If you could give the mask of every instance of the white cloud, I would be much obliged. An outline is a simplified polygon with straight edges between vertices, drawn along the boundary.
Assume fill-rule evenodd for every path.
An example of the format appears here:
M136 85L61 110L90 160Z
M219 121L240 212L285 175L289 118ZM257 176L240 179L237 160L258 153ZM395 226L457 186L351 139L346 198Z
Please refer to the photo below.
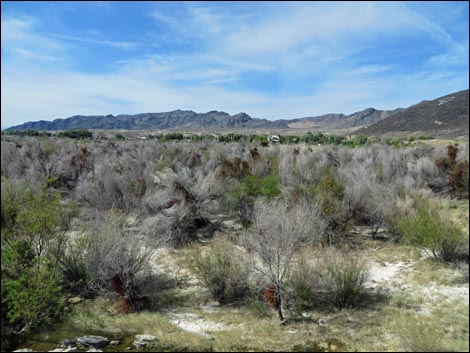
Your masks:
M468 45L457 44L445 30L402 4L374 3L301 3L266 4L264 13L234 15L227 12L218 12L207 4L184 4L185 12L170 14L156 9L151 15L157 24L165 24L170 29L154 38L167 37L167 42L192 43L195 39L202 42L195 51L163 53L158 51L160 43L149 34L138 43L106 39L105 34L96 30L88 31L82 36L40 32L41 22L31 17L2 19L2 48L11 56L2 63L2 126L15 125L26 121L64 117L79 114L115 114L168 111L178 109L189 109L200 112L222 110L235 114L242 111L259 118L292 118L330 113L350 113L372 106L379 109L405 107L423 99L429 99L468 87L468 63L464 72L447 69L449 60L454 66L465 67L463 61L468 59ZM400 71L399 63L368 63L362 53L376 42L390 37L407 39L408 33L426 35L442 52L415 66L414 73ZM129 50L134 56L113 63L109 72L92 74L74 71L71 65L57 65L71 60L74 47L82 44L93 44ZM280 76L282 95L270 89L255 89L241 80L252 75L263 77ZM143 49L145 54L134 49Z
M106 40L91 38L74 36L54 34L48 34L48 37L55 38L68 41L76 41L80 42L87 43L102 45L128 50L137 49L138 44L134 42L122 41L114 41Z

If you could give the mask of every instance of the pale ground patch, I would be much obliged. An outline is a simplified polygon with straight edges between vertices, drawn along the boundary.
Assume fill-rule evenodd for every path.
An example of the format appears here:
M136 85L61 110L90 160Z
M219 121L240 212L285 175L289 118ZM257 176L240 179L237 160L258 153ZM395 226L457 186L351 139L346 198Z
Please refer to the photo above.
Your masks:
M178 313L172 312L167 314L171 318L170 322L182 329L186 331L208 333L206 332L223 331L231 329L229 326L223 323L218 323L198 317L199 316L195 314L190 312L182 312Z
M432 281L424 284L417 283L411 278L417 271L413 267L418 261L411 261L392 263L373 260L369 264L369 270L370 278L366 285L372 288L380 287L389 289L393 293L397 293L406 294L420 303L418 309L422 314L431 315L433 310L440 307L444 304L450 304L454 303L468 305L469 301L469 288L468 284L441 285ZM447 275L452 277L452 272L449 268ZM423 258L427 257L423 253Z

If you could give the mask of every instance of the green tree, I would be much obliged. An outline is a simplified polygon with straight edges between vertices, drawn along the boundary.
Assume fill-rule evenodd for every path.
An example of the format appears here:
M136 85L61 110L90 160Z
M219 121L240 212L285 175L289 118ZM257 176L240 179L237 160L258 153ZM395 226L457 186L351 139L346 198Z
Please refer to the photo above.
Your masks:
M1 245L2 257L1 261L2 277L1 297L2 307L2 323L7 322L14 327L16 332L26 332L41 323L47 322L55 315L61 311L61 297L63 289L62 273L60 263L66 241L66 232L71 214L64 210L64 205L60 204L60 195L34 189L23 183L11 182L2 178L1 189L1 222L2 230Z

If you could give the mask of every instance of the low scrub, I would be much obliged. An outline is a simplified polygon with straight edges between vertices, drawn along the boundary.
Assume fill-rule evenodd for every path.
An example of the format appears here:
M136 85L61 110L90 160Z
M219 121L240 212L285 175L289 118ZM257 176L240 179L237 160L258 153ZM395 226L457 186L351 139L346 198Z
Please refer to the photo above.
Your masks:
M327 292L327 297L335 307L342 308L353 307L359 304L360 300L366 292L365 284L369 276L365 263L362 259L346 254L337 254L334 256L330 256L326 259L321 276L321 283L323 290Z
M444 345L442 341L442 334L439 327L435 326L427 320L417 318L409 317L398 324L397 322L397 331L404 349L407 351L416 352L443 352L450 351Z
M249 286L248 284L249 272L241 254L230 241L224 238L217 238L210 246L203 248L199 248L195 251L194 262L193 261L195 272L198 277L210 291L212 297L220 303L224 304L242 301L246 298L249 293Z
M404 242L415 245L422 248L436 259L446 262L457 262L463 260L468 261L468 238L459 227L443 217L439 209L430 202L422 197L416 197L413 202L413 209L408 213L399 215L395 221L395 227L401 235Z

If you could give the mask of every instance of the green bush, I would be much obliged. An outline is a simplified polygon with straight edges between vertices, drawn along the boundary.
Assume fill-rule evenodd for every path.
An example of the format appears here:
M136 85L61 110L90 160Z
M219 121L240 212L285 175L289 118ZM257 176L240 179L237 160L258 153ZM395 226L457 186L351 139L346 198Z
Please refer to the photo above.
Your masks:
M321 205L322 215L327 222L326 236L329 244L340 239L345 234L350 230L353 220L344 204L344 197L345 187L342 182L335 177L330 167L327 167L322 170L320 181L315 185L310 186L308 193L309 197L317 201Z
M61 301L62 295L62 274L52 262L46 258L42 258L33 261L33 266L27 266L22 272L15 274L10 274L11 277L6 276L2 278L2 304L7 306L6 314L9 324L20 324L23 330L27 330L34 327L42 323L50 323L52 318L57 315L62 311ZM17 261L19 253L15 252L16 248L6 249L2 257L2 269L10 260L3 261L3 256Z
M325 263L325 267L321 275L322 286L327 293L327 297L335 307L341 308L352 307L358 304L361 298L366 291L364 284L368 279L368 272L365 263L360 259L347 255L337 255L327 257Z
M255 294L249 306L252 312L256 317L260 318L269 317L271 314L271 309L267 304L263 298Z
M395 226L404 242L410 244L415 245L422 248L436 259L446 262L456 262L462 260L468 260L468 238L459 227L441 215L438 208L422 197L416 197L413 202L413 211L406 214L401 214L395 221Z
M244 262L242 257L237 251L232 243L228 240L224 238L217 238L211 245L203 249L197 249L194 258L194 267L197 276L209 290L213 298L222 304L237 302L245 299L249 293L248 277L249 275L248 269Z
M247 228L252 224L254 213L253 209L256 198L262 197L268 200L274 199L281 194L278 177L271 174L263 178L256 175L247 175L240 180L240 183L233 187L230 193L230 199L231 208L236 211L237 216L244 227Z
M317 267L312 263L308 261L307 257L301 255L293 267L290 269L287 284L288 285L291 298L295 303L301 306L310 305L314 297L314 287L317 281L319 281L320 273Z
M47 323L50 319L61 311L62 279L62 273L59 263L65 243L65 233L68 223L63 207L60 203L60 195L30 188L26 184L9 182L3 178L2 187L1 211L2 215L2 256L1 260L2 274L2 306L6 308L2 313L2 319L8 322L12 326L25 332L42 323Z
M274 175L269 175L263 178L261 178L255 175L249 175L242 179L241 184L242 191L244 195L249 196L255 197L262 196L268 199L272 199L280 195L279 183L278 178Z

